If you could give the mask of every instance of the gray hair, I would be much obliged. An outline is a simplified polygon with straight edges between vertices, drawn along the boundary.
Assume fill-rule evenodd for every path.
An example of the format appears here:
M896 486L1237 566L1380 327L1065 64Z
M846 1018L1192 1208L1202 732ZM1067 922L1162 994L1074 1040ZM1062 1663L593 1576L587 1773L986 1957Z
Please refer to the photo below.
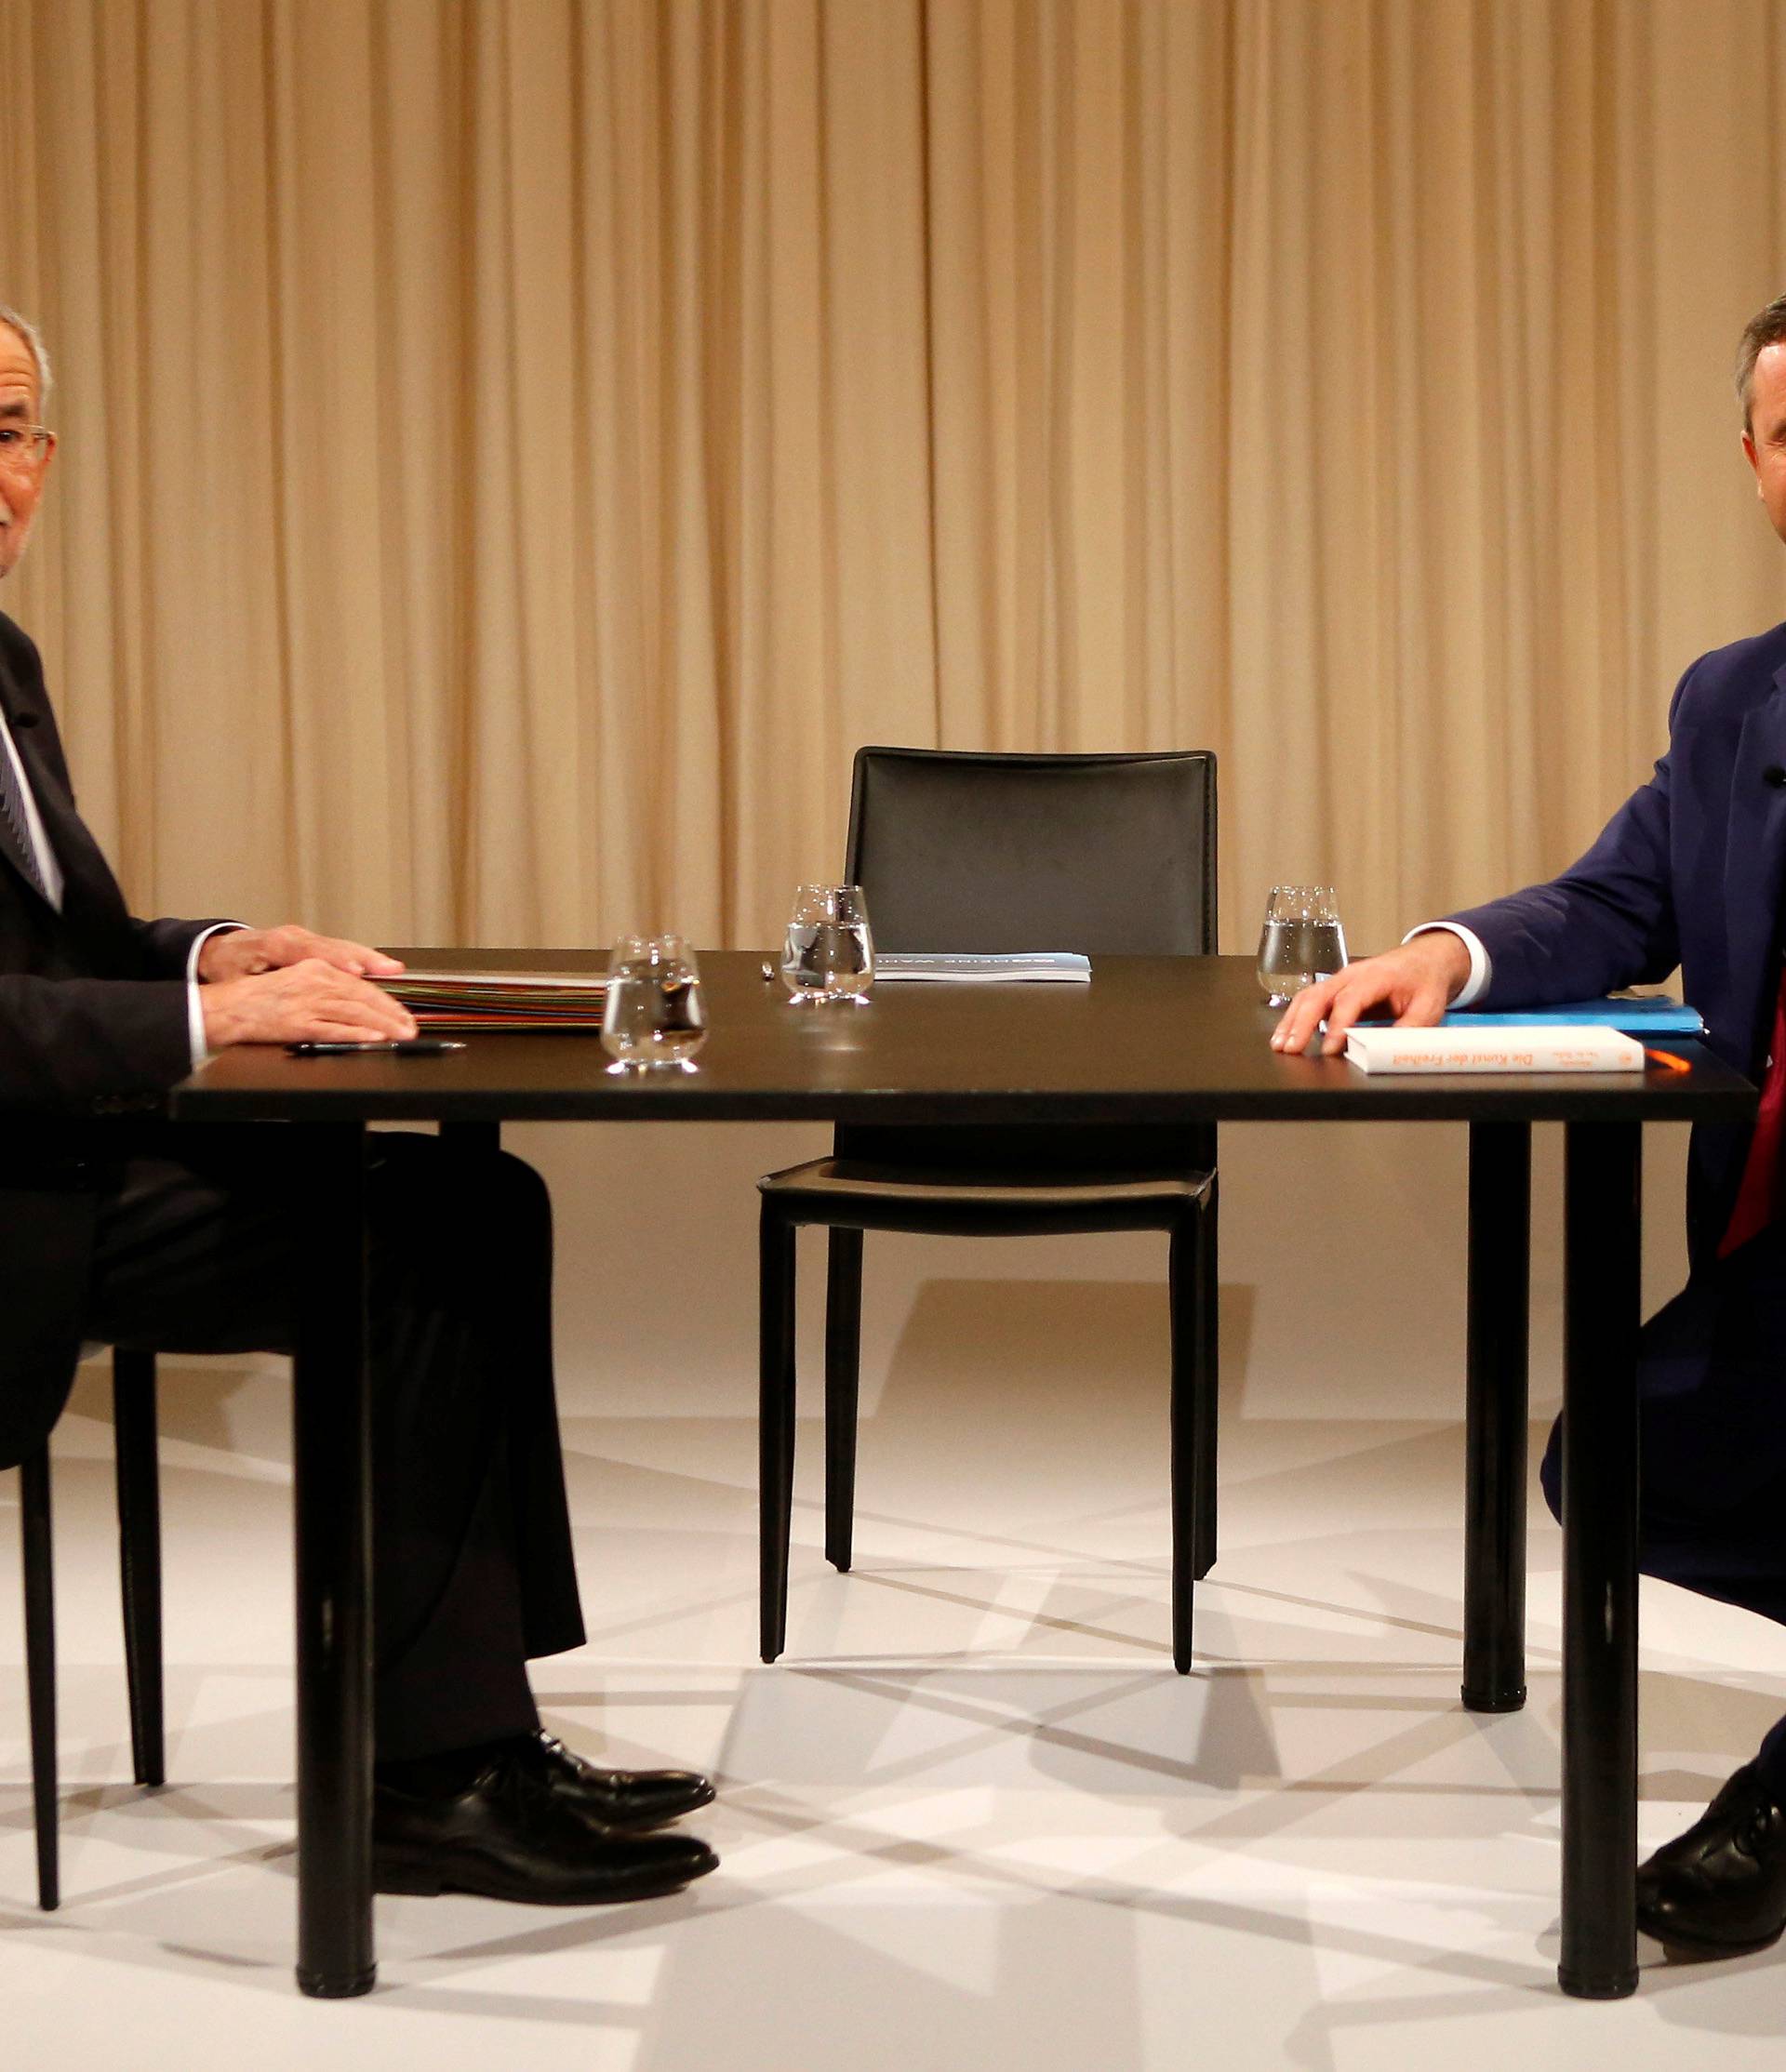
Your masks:
M0 304L0 325L13 330L31 352L37 376L39 415L47 418L53 379L49 358L39 331L30 321L4 304Z

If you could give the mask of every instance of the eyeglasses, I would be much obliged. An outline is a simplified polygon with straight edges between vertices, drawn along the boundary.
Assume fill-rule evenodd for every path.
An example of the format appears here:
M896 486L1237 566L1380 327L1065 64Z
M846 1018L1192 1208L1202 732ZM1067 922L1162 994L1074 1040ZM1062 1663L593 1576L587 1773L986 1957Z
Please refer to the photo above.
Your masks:
M0 470L15 474L33 474L42 467L48 449L51 434L44 425L0 424Z

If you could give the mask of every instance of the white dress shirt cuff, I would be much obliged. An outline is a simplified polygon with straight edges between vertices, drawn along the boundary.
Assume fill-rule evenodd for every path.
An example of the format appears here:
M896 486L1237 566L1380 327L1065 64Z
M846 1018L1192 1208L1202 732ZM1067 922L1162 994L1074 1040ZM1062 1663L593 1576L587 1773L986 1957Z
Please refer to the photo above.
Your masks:
M1473 932L1459 924L1447 922L1420 924L1402 939L1410 942L1416 935L1438 929L1452 933L1464 944L1470 957L1470 971L1464 985L1449 1004L1454 1009L1463 1009L1473 1004L1486 990L1492 980L1492 963L1485 946Z
M189 1033L192 1070L197 1071L211 1056L205 1038L205 1027L198 974L198 963L205 943L217 934L243 928L248 924L226 922L206 929L195 937L190 949L186 966Z

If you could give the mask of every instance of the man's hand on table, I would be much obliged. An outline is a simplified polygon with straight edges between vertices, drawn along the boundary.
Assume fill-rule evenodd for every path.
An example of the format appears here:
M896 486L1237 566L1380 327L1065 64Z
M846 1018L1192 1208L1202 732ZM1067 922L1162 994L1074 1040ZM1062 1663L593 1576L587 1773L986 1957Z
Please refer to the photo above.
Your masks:
M370 980L402 972L403 963L372 948L289 924L276 928L231 930L212 936L202 945L197 970L207 1046L214 1050L243 1043L406 1040L418 1033L413 1016Z
M215 983L293 966L315 959L353 976L392 976L405 969L400 962L369 946L320 935L295 923L269 929L231 928L211 936L202 946L196 973L202 983Z
M1463 941L1447 928L1422 932L1395 950L1348 965L1342 972L1309 986L1295 996L1272 1035L1272 1046L1284 1052L1300 1053L1309 1045L1322 1021L1327 1022L1326 1050L1337 1056L1353 1023L1375 1007L1388 1006L1399 1026L1434 1026L1440 1021L1449 1002L1461 990L1471 972L1470 953Z

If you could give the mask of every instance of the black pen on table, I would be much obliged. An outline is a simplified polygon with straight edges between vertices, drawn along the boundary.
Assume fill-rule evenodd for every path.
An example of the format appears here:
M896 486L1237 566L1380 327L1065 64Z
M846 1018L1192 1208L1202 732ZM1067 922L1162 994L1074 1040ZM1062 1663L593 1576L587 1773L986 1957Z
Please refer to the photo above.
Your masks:
M285 1045L288 1056L301 1058L367 1055L421 1056L430 1056L463 1050L466 1046L463 1042L437 1038L421 1037L405 1040L358 1042L343 1041L296 1042Z

